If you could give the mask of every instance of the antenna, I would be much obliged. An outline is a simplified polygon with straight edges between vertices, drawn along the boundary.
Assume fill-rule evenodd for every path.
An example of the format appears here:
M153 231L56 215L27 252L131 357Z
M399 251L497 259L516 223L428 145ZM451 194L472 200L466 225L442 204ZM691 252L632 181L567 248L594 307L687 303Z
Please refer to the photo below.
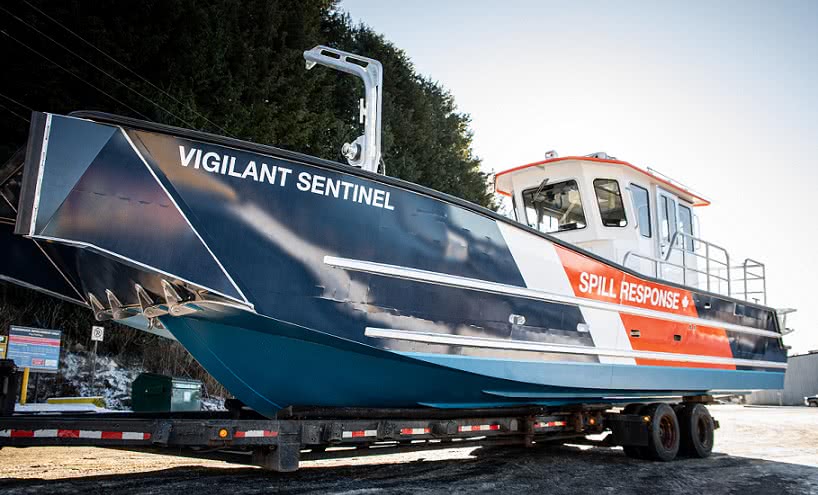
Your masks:
M381 134L382 64L376 60L320 45L310 50L305 51L303 55L306 61L306 69L310 70L317 65L322 65L357 76L363 80L365 89L365 96L359 101L360 120L364 125L364 134L360 136L351 143L345 143L340 150L350 165L358 167L368 171L376 173L381 159Z

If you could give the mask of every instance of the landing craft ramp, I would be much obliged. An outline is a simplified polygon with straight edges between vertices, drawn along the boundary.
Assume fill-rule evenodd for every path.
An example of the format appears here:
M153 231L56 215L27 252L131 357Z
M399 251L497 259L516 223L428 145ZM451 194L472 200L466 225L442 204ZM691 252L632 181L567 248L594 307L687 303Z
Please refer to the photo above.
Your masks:
M21 147L0 169L0 281L14 284L29 289L75 304L90 308L79 272L81 266L101 266L104 255L80 247L32 239L15 233L15 225L19 215L18 206L22 192L23 173L27 149ZM134 326L163 337L173 339L172 335L164 329L151 327L136 321L130 321Z
M87 306L82 295L77 288L79 280L72 280L52 262L52 257L69 258L76 255L75 249L67 246L46 245L14 234L14 227L18 213L17 208L20 195L25 154L25 149L20 149L0 169L0 254L0 279L78 304Z

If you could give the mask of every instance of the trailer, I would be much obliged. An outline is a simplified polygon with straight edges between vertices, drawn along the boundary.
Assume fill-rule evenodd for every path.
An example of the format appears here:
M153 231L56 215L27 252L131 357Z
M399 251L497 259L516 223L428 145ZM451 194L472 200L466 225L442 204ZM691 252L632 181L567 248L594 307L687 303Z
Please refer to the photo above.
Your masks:
M712 448L714 431L719 425L711 417L704 404L712 400L710 396L687 397L673 405L662 403L625 405L614 403L553 407L518 407L495 409L450 409L286 408L274 419L265 418L234 400L227 401L228 410L223 412L54 414L10 413L8 408L0 408L0 447L59 446L92 446L217 459L244 464L254 464L273 471L290 472L298 469L300 461L307 460L385 454L436 449L494 445L532 446L565 443L624 447L625 453L635 458L669 461L679 455L708 457ZM5 402L15 396L14 378L4 366L5 376L0 376ZM590 440L588 435L600 435Z

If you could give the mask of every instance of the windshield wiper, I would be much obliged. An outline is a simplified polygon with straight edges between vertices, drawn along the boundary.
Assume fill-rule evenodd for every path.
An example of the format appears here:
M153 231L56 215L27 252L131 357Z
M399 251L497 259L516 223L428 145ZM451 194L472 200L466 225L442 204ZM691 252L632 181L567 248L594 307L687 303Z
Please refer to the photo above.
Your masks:
M535 192L532 197L533 202L541 202L544 200L538 198L540 194L547 184L549 180L548 178L547 178L543 180L538 188Z

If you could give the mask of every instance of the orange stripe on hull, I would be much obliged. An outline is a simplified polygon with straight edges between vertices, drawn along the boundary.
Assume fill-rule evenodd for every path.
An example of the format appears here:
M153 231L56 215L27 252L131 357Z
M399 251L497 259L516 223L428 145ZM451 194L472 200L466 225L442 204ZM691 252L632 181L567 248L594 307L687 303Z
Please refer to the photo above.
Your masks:
M591 258L555 245L556 250L576 296L628 306L644 308L682 316L699 317L692 293L685 289L645 280ZM726 332L723 328L694 325L647 317L619 313L632 350L727 358L734 358ZM736 369L735 365L703 363L636 358L636 364L695 368ZM638 330L639 337L631 336L631 330Z
M660 352L728 358L733 357L726 331L720 328L698 326L632 315L620 314L624 326L633 349L641 351ZM667 366L695 368L707 368L736 370L735 365L671 361L636 358L637 365ZM639 338L631 335L631 330L639 330ZM676 340L676 335L681 336L681 340Z
M700 363L696 363L676 361L659 360L636 358L635 361L637 365L646 366L680 367L687 368L702 368L717 369L734 370L736 369L734 365L722 364Z

